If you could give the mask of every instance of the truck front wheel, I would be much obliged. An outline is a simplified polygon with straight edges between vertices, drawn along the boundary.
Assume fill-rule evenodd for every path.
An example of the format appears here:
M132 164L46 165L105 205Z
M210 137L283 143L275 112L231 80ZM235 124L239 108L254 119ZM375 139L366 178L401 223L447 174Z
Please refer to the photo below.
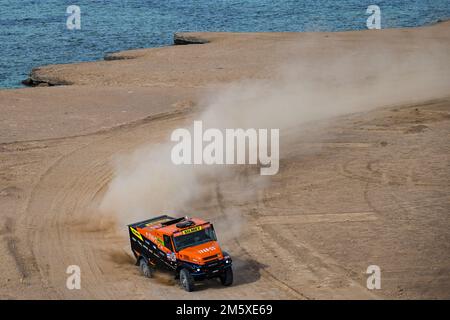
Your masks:
M183 289L188 292L190 292L194 290L194 280L191 274L188 269L182 269L180 272L180 277L179 275L180 280L180 284Z
M230 286L233 282L233 273L231 267L228 267L225 272L221 274L220 278L222 285L226 286Z

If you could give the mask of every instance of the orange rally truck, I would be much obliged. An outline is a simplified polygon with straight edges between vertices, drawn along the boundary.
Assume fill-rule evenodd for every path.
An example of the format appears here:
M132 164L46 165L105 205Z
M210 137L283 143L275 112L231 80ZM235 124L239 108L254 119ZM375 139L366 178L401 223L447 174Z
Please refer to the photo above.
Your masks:
M224 286L230 286L233 282L232 260L228 253L222 251L217 241L213 224L202 219L185 217L175 218L165 215L128 225L132 252L136 258L136 263L140 268L142 274L147 277L151 277L156 267L165 268L175 273L175 279L179 279L181 287L189 292L195 289L194 282L218 277Z

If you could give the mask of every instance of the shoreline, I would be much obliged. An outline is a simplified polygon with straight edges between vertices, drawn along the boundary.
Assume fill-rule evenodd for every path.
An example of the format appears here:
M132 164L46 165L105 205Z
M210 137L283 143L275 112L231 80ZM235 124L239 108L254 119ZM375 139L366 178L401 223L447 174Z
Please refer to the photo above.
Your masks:
M87 62L110 61L125 60L129 60L137 58L131 55L127 55L130 51L143 50L148 50L158 48L175 46L180 45L191 45L206 44L211 41L202 38L191 35L188 33L174 33L173 38L173 43L170 45L159 47L153 47L138 49L132 49L114 52L105 54L102 60L85 61ZM32 69L29 74L27 78L20 82L26 87L44 87L59 86L72 85L71 81L66 81L64 80L60 81L57 79L49 79L41 78L34 73L40 70L40 68L55 65L61 65L59 64L53 64L51 65L39 66ZM83 63L85 62L77 62L73 63L62 63L68 65L72 64ZM0 88L0 90L5 89L10 89L8 88ZM19 88L9 88L12 89L21 89Z
M54 84L63 83L68 85L17 88L0 90L0 109L3 115L3 124L0 128L1 142L43 139L84 134L138 120L154 114L177 109L184 105L191 105L215 92L223 86L245 80L263 81L273 79L288 64L301 64L304 72L313 79L326 73L324 66L347 59L361 65L361 84L370 85L371 77L364 75L368 56L381 48L386 52L386 67L390 68L388 61L401 61L412 53L427 54L427 48L438 45L447 45L450 41L450 20L431 26L401 29L364 30L347 32L263 33L179 33L174 35L174 41L203 45L175 45L163 47L122 51L110 54L106 60L77 63L49 65L37 68L32 81ZM413 78L418 76L411 69L405 77ZM330 87L335 86L330 78Z
M0 88L0 91L5 90L12 90L36 87L66 86L75 84L68 80L63 80L56 78L48 78L44 75L38 73L43 68L62 65L73 65L87 63L94 63L104 61L128 60L137 58L137 56L132 54L133 52L140 51L145 51L155 49L186 45L207 44L212 40L198 35L219 34L262 34L281 33L279 32L244 32L240 33L230 32L175 32L173 36L173 43L165 46L157 47L151 47L125 50L104 54L103 59L99 59L90 61L73 62L45 65L40 65L31 69L27 78L21 81L24 87ZM392 28L383 29L374 31L393 30L410 30L433 27L443 24L450 23L450 18L445 19L438 19L434 22L429 23L421 26L412 27ZM284 33L313 34L318 34L364 32L370 30L349 30L345 31L293 32L286 32Z

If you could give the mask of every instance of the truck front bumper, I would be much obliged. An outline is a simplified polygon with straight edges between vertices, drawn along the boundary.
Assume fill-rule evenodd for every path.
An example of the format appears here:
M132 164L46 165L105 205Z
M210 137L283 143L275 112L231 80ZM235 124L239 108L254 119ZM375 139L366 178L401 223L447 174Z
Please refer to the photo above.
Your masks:
M194 279L194 280L198 280L200 281L205 279L209 279L218 277L226 271L227 269L232 267L232 263L231 259L222 259L224 260L214 261L198 267L192 270L192 275Z

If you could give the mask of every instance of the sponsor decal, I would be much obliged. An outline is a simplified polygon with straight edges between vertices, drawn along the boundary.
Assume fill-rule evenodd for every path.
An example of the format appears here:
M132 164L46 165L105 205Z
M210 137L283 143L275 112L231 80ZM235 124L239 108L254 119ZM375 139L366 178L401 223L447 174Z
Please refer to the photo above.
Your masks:
M210 246L212 247L209 247L202 249L199 250L199 253L207 253L215 250L216 249L215 246Z
M160 245L164 246L164 241L161 239L157 237L156 236L156 240Z
M168 260L174 262L176 262L176 257L175 253L171 252L172 253L167 253L166 255Z
M196 226L198 227L195 227L181 231L181 234L185 235L188 234L202 230L202 227L200 226Z
M130 229L134 235L140 239L142 241L143 241L143 237L142 236L138 231L131 227L130 228Z

